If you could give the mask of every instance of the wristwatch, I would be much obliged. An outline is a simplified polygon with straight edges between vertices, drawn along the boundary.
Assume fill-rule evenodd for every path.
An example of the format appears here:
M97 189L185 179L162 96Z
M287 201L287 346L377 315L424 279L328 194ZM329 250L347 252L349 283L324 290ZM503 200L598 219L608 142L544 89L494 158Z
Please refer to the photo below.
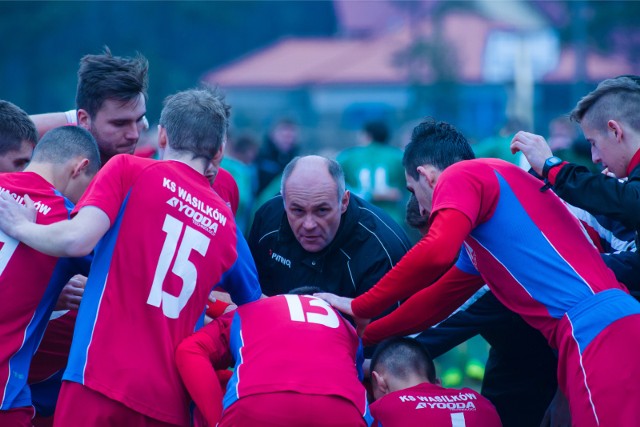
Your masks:
M551 169L562 164L563 160L556 156L552 156L552 157L547 158L544 163L542 171L542 176L545 180L547 178L549 173Z

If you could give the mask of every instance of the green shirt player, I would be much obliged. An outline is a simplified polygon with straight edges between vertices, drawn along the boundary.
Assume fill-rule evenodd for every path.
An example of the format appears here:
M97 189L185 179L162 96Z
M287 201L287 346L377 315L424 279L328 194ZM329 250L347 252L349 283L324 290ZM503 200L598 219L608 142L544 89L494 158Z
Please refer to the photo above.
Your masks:
M388 144L389 132L386 124L380 121L373 121L365 124L363 131L364 138L368 141L366 145L348 148L339 153L336 160L340 163L344 171L347 188L352 192L386 211L398 224L405 225L405 205L408 194L405 190L406 182L402 162L402 150Z

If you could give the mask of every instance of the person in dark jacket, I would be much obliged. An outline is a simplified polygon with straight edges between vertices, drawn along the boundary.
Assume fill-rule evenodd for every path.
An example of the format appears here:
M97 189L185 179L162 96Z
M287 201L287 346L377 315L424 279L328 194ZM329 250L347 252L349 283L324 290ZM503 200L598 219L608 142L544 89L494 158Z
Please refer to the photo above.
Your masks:
M407 251L411 245L403 229L381 210L345 190L344 174L338 162L319 156L306 156L293 159L285 168L282 179L281 194L268 201L257 211L248 239L250 248L256 262L260 281L264 293L269 296L285 293L300 285L318 286L325 291L344 296L355 297L365 292L383 276Z
M287 119L281 119L275 124L273 128L266 137L260 148L255 161L258 177L258 194L268 187L270 183L280 175L284 168L299 152L299 143L298 139L299 131L298 126L293 120Z
M600 83L596 89L580 100L569 116L579 123L586 139L590 142L593 162L602 164L604 170L602 174L592 173L585 167L566 162L553 155L543 137L525 132L518 132L511 142L512 151L522 151L534 170L545 179L557 195L572 205L583 209L593 214L606 216L635 231L637 245L640 226L640 144L640 76L620 76ZM604 255L604 260L614 272L618 280L622 282L635 294L640 290L640 253L629 251Z

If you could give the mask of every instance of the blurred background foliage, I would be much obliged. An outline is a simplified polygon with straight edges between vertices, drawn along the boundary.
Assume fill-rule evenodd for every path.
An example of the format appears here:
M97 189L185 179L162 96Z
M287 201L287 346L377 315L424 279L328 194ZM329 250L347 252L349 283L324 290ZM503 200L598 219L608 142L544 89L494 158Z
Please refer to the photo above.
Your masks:
M330 1L224 1L220 2L162 1L109 2L44 1L40 2L0 2L0 98L14 102L30 113L66 110L75 106L76 73L80 57L88 53L100 53L107 45L114 55L123 56L133 55L138 51L145 55L150 62L149 117L157 120L161 106L160 101L169 94L196 85L203 73L285 36L326 36L336 33L336 20L333 5Z

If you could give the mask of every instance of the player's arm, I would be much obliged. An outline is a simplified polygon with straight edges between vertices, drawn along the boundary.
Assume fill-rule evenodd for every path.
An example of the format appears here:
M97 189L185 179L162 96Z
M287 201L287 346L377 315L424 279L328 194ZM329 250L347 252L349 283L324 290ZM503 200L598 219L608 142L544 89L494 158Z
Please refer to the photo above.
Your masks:
M351 301L351 309L356 318L367 319L377 316L392 304L405 299L433 283L452 266L465 239L472 229L471 220L463 213L454 209L444 209L435 213L432 217L432 221L428 234L419 242L370 290Z
M76 110L72 110L65 112L56 112L31 115L29 116L35 125L40 136L41 136L48 131L55 128L71 124L75 124L77 121L76 114Z
M365 345L372 345L392 336L398 336L421 332L446 318L472 296L478 289L484 285L484 280L480 276L467 273L454 266L431 286L418 292L407 300L397 309L388 315L369 324L364 330L362 340Z
M234 314L230 313L214 320L200 330L184 340L178 347L176 353L176 364L185 387L210 426L215 426L222 416L222 408L223 393L215 371L214 364L218 364L223 360L229 360L229 338L231 319Z
M77 257L84 256L90 253L102 236L106 233L110 226L110 221L106 213L96 207L88 206L84 208L71 220L66 220L47 225L35 224L36 212L33 201L25 194L25 205L19 205L6 191L0 195L0 229L12 237L39 251L49 255L60 257Z

